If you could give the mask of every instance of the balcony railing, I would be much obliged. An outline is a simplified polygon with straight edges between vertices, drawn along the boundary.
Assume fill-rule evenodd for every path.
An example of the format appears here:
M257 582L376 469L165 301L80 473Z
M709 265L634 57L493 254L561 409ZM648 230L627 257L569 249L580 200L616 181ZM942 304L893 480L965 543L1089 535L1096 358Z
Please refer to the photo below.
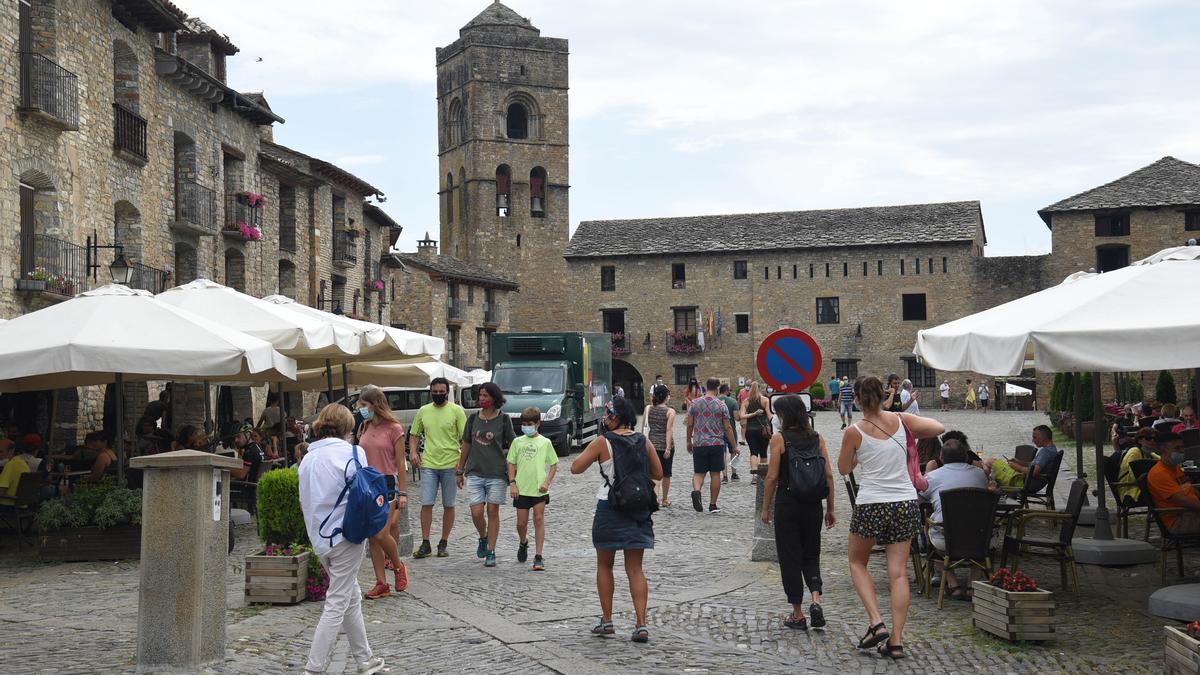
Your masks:
M667 331L666 338L667 352L671 354L694 354L703 352L703 348L699 344L698 336L694 333Z
M39 112L53 119L68 129L79 129L78 83L76 75L64 69L45 56L32 52L20 52L21 66L21 94L20 105L22 110Z
M126 153L143 161L147 160L147 124L146 120L134 112L117 103L114 103L114 146L115 150Z
M612 356L622 356L631 353L632 349L632 342L624 332L614 332L612 335Z
M146 290L156 294L168 290L171 272L134 262L131 266L133 271L129 286L130 288Z
M87 289L87 248L48 235L26 232L21 234L21 276L18 287L27 290L42 290L70 297Z
M357 237L351 233L346 231L335 231L333 239L333 262L344 267L352 266L357 263L356 251Z
M189 227L203 234L217 234L215 207L216 203L216 192L189 180L177 183L176 221Z
M447 315L448 319L462 321L465 317L467 304L465 301L455 298L448 298L447 303L447 307L448 311Z
M496 325L500 323L500 311L499 306L491 302L485 302L483 305L484 323L489 324Z

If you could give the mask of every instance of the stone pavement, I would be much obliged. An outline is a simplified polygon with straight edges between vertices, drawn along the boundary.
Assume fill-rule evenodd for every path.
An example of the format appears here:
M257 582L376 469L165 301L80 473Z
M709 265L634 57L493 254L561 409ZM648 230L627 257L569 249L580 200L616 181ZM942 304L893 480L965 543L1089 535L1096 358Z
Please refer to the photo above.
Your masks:
M599 638L587 634L598 615L590 527L599 475L594 468L583 476L571 476L564 459L547 514L546 572L536 573L516 561L515 510L505 506L498 566L488 570L474 554L476 537L462 494L448 559L410 560L410 591L364 605L371 644L396 673L453 672L537 673L650 672L729 672L746 669L762 672L1156 672L1162 670L1162 620L1145 615L1145 599L1159 581L1154 565L1118 570L1079 566L1080 594L1059 593L1057 565L1032 561L1025 567L1057 595L1061 625L1056 642L1013 646L972 629L969 603L949 601L940 612L933 601L914 594L904 641L911 658L895 663L852 649L867 620L849 580L845 554L849 507L838 480L838 525L824 536L822 561L828 628L798 634L781 626L787 611L776 565L749 562L754 490L743 458L743 479L723 488L720 514L695 513L688 502L689 459L679 457L672 507L655 515L656 548L645 556L651 592L650 644L634 645L628 639L634 624L624 576L618 561L615 637ZM46 565L10 557L0 580L0 670L9 673L107 673L132 671L137 613L137 562ZM227 572L229 595L227 660L214 673L301 673L320 602L287 607L243 606L241 557L256 545L251 527L243 527ZM1045 416L1035 413L933 413L968 433L974 446L993 456L1020 443ZM841 435L833 413L818 413L818 425L835 458ZM338 640L332 673L353 672L344 640ZM871 562L881 592L884 577L882 558ZM359 577L365 589L371 585L369 563Z

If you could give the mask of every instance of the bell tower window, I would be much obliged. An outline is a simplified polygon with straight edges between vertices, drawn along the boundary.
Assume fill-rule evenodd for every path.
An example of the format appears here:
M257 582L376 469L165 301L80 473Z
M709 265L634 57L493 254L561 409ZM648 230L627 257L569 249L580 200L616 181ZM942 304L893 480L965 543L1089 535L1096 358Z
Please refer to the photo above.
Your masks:
M507 137L510 139L527 139L529 135L528 130L529 112L525 105L519 102L514 102L508 106L506 113L506 123Z
M504 218L508 218L511 199L511 170L508 165L502 164L496 170L496 212L498 217Z
M530 174L530 213L531 217L541 218L545 216L545 195L546 173L545 169L541 167L535 167Z
M446 222L451 225L454 221L454 200L453 196L454 190L454 178L452 173L448 173L446 179Z
M454 146L462 143L465 139L465 118L462 104L460 100L456 98L450 104L448 114L448 121L449 145Z

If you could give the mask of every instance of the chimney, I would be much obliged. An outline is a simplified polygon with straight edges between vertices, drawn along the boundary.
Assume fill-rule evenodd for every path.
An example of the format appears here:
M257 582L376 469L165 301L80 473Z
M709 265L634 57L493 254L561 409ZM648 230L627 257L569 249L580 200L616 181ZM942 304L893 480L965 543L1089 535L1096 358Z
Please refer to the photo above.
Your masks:
M438 248L437 241L431 239L428 232L427 232L424 239L417 241L417 254L422 256L435 257L438 253Z

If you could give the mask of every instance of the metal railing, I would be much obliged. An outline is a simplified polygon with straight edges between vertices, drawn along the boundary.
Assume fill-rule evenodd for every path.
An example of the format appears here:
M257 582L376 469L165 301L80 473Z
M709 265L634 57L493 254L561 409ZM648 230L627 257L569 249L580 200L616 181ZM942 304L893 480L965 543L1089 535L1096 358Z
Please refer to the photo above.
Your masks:
M48 235L24 232L21 235L21 280L25 285L42 283L46 291L66 296L72 296L87 289L87 248Z
M114 102L114 149L123 151L143 160L147 159L147 121L132 110Z
M356 249L357 237L346 231L335 231L333 239L333 261L352 265L357 262Z
M225 229L238 230L240 224L244 223L248 226L262 229L263 211L262 207L251 207L246 202L246 197L239 193L226 194L225 201Z
M205 232L216 233L216 219L215 215L216 195L215 191L191 181L184 181L177 184L176 220L188 223Z
M57 120L69 128L77 129L79 124L78 80L76 75L66 70L45 56L34 52L20 52L21 66L21 108L27 110L37 110Z
M632 341L625 332L616 332L612 334L612 355L619 356L629 354L632 350Z
M689 354L700 353L704 351L699 344L697 333L690 333L667 331L665 340L667 348L667 352L673 354Z
M139 263L132 263L133 273L129 284L129 288L146 290L156 294L167 290L171 276L170 272Z
M500 309L495 303L489 302L485 302L483 305L484 323L489 324L500 324Z
M447 307L448 311L447 315L449 319L456 320L460 320L465 319L467 303L461 299L453 298L448 298L447 303Z

